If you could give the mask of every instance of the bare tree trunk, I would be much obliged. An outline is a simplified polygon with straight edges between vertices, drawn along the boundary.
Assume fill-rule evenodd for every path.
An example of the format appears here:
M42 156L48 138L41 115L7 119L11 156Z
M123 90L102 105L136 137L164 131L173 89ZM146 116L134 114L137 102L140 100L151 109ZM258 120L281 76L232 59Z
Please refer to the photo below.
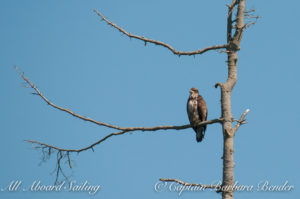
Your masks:
M223 128L224 143L223 154L223 193L222 199L226 199L233 198L233 190L229 188L233 187L234 181L234 139L234 135L232 131L232 123L231 100L231 96L232 90L237 80L237 52L233 52L228 54L228 78L225 84L221 88L221 92L222 114L223 119L224 117Z
M227 34L228 46L227 52L228 56L228 77L226 81L222 86L220 83L221 91L221 102L222 118L224 118L223 127L224 146L223 149L223 171L222 194L222 199L233 199L234 193L234 143L234 136L236 129L232 128L232 124L233 118L231 110L231 94L234 86L237 80L237 66L238 56L237 52L240 48L240 41L241 41L244 28L244 18L245 4L245 0L238 0L237 2L238 6L236 22L236 29L235 33L233 37L231 36L232 28L232 9L229 13L228 18ZM235 2L233 1L233 7Z

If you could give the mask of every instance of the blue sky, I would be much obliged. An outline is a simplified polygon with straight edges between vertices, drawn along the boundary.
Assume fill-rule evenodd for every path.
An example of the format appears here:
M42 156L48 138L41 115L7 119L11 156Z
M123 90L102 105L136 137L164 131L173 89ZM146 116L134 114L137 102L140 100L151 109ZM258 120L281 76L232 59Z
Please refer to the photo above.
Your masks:
M212 86L217 82L224 82L226 78L226 55L214 51L195 57L177 57L165 48L152 45L144 46L143 42L131 40L105 24L92 10L97 9L109 19L130 32L168 43L178 50L194 50L211 45L225 44L226 34L226 1L151 1L139 0L73 1L2 0L0 8L0 58L1 99L1 128L0 153L1 157L0 188L6 188L11 181L21 180L23 188L28 188L37 179L46 185L52 185L56 175L50 173L55 169L55 158L41 164L41 153L33 149L24 139L36 140L66 148L82 148L114 131L85 122L50 107L37 96L31 95L32 90L23 86L23 81L13 69L16 64L47 98L56 104L93 119L122 126L184 125L188 123L186 112L186 101L191 87L197 87L208 104L208 119L220 117L220 91ZM299 119L300 84L297 79L300 73L298 57L299 53L299 1L292 0L287 3L277 0L271 2L254 0L248 0L247 8L256 8L256 13L262 17L255 25L246 30L239 53L238 80L232 95L232 109L235 119L247 108L251 110L247 117L249 123L240 128L235 138L235 179L241 184L257 186L261 181L268 181L273 185L282 185L287 181L296 188L290 192L238 192L235 197L252 198L295 198L299 193ZM222 179L222 141L221 125L208 125L205 141L196 144L194 132L190 129L178 131L139 132L115 137L94 148L95 152L89 151L72 155L74 170L66 170L79 185L87 181L93 185L100 185L101 189L94 197L84 192L15 192L1 191L0 196L7 198L111 198L221 198L213 191L176 193L165 190L158 193L153 189L159 178L177 178L187 182L209 184Z

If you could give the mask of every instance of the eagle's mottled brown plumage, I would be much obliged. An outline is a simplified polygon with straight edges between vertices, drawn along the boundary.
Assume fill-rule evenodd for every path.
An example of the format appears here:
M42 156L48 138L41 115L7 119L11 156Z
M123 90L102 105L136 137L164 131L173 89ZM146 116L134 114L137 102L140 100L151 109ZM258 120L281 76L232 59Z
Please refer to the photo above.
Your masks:
M201 95L199 95L199 93L197 89L195 88L191 88L190 91L190 95L187 104L187 111L190 123L193 127L193 128L196 133L196 138L197 142L201 142L204 137L206 129L206 125L198 127L196 126L199 122L206 121L207 119L207 108L206 103Z

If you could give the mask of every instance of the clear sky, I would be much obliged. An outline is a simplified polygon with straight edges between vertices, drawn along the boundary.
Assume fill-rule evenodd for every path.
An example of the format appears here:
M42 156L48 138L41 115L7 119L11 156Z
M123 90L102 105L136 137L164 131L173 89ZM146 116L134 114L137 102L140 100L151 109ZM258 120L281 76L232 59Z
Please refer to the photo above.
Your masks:
M146 48L143 42L128 38L104 23L92 10L96 9L103 13L107 18L130 32L168 43L178 50L194 50L210 45L225 44L226 34L226 1L191 1L101 0L88 1L70 0L61 1L55 0L1 0L0 5L0 47L1 111L0 115L1 127L0 152L1 159L0 188L4 189L13 181L20 180L24 189L28 188L36 180L45 185L52 185L55 179L55 157L41 164L41 154L23 139L37 140L65 148L82 148L114 131L85 122L50 107L37 96L31 95L32 90L24 87L23 81L13 69L14 65L18 66L33 83L54 103L90 118L122 126L187 125L186 103L190 87L197 87L208 104L208 119L220 118L220 90L213 87L216 82L225 82L227 73L226 64L226 54L213 51L196 57L177 57L165 48L149 44ZM262 17L256 24L245 31L238 62L238 81L233 91L232 106L234 117L238 118L247 108L251 109L247 117L249 123L241 127L235 136L235 179L240 184L254 186L254 191L236 193L236 198L295 199L299 194L299 139L299 114L300 86L298 78L300 73L298 58L300 54L299 1L270 1L248 0L246 8L256 8L256 13ZM95 196L91 196L85 192L44 192L24 191L10 192L6 190L0 192L0 198L12 199L17 198L33 199L42 198L103 198L107 199L124 198L221 198L213 191L197 192L184 192L180 197L177 192L165 189L158 193L153 189L159 178L175 178L188 182L208 184L222 180L222 134L220 124L209 125L203 143L195 143L195 133L190 129L175 131L139 132L115 137L94 148L96 152L88 151L72 156L74 168L65 172L73 174L71 179L79 185L86 181L90 184L102 186ZM258 184L267 181L273 185L282 185L287 181L296 188L290 192L260 192L256 190Z

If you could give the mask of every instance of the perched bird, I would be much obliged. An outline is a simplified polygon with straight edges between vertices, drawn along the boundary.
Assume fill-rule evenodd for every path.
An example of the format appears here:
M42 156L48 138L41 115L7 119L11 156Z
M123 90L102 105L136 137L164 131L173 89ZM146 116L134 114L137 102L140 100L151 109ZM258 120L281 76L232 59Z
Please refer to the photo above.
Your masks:
M189 92L190 92L190 95L187 102L187 112L190 123L196 133L196 138L197 142L201 142L204 137L206 129L206 125L197 127L199 126L196 125L200 122L208 120L207 119L207 107L206 103L201 95L199 95L199 93L197 89L195 88L191 88Z

